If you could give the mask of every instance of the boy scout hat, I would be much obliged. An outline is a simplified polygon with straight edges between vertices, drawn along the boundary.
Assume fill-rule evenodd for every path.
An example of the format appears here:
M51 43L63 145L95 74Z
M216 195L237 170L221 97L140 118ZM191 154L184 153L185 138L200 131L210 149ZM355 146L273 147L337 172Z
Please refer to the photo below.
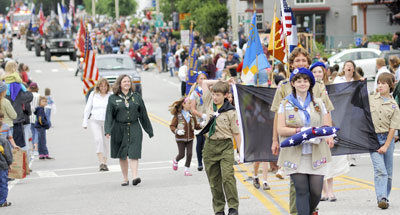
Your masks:
M315 84L315 79L313 74L309 69L303 67L299 68L298 68L293 71L290 76L290 81L291 83L296 74L305 74L310 77L311 82L310 84L310 88L314 88L313 87Z

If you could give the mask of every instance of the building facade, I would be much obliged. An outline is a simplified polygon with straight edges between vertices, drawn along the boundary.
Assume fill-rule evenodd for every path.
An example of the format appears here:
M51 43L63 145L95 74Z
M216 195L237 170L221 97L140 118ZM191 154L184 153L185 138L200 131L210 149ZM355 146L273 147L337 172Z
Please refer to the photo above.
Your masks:
M296 18L298 33L307 33L312 34L312 38L316 41L323 44L330 49L345 48L354 43L356 38L362 37L363 35L384 34L393 33L400 30L400 25L390 23L391 11L383 4L376 4L374 0L286 0L291 7ZM256 5L257 15L260 15L263 23L272 22L274 7L274 0L257 0ZM251 14L253 11L253 0L247 1L247 12ZM280 0L276 0L277 16L280 17Z

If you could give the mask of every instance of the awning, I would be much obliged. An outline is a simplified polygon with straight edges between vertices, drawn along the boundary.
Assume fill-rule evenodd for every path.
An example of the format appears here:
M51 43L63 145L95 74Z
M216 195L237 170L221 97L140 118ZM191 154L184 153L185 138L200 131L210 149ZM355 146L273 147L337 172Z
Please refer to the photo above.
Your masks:
M330 7L304 7L300 8L292 8L292 11L295 12L312 12L317 11L322 12L320 11L325 12L326 12L330 10Z

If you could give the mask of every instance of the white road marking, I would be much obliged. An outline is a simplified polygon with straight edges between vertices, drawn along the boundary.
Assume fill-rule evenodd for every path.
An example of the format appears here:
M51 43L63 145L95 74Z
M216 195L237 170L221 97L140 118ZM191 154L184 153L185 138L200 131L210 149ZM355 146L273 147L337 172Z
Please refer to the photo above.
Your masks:
M40 70L34 70L34 72L38 73L42 73L42 71Z
M58 176L55 172L51 171L38 171L36 172L39 176L40 177L44 178L53 177L58 177Z
M57 69L53 69L50 71L55 72L59 72L59 70Z
M68 68L68 71L73 72L71 71L75 71L76 70L72 68Z

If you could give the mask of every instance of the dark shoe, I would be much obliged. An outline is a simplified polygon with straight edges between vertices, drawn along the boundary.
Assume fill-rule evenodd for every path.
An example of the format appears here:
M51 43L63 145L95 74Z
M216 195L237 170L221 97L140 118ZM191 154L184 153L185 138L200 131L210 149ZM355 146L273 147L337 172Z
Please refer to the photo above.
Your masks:
M389 206L389 202L386 198L382 198L378 203L378 207L382 209L387 209Z
M103 164L103 171L109 171L108 166L105 164Z
M229 215L238 215L238 211L236 209L232 208L230 208L228 214Z
M198 166L198 171L202 171L203 170L203 166Z
M326 201L330 199L327 197L321 197L320 201Z
M40 161L41 160L47 159L44 157L39 157Z
M132 185L135 186L139 184L140 182L141 184L141 179L139 178L135 178L137 179L132 180Z
M215 215L225 215L224 211L220 212L215 213Z
M129 181L124 181L126 182L121 183L121 186L128 186L129 185Z
M14 181L16 179L12 178L8 178L7 176L7 181Z
M330 197L329 196L329 201L332 202L338 201L336 200L338 199L334 196Z
M104 171L104 164L100 164L99 169L99 171Z
M271 189L269 185L267 183L263 183L263 190L270 190Z
M259 179L258 178L254 178L253 180L253 184L256 189L259 189L260 187Z
M12 203L10 202L4 202L4 203L0 205L0 207L8 207L12 205Z
M53 157L47 156L46 155L45 159L55 159Z

